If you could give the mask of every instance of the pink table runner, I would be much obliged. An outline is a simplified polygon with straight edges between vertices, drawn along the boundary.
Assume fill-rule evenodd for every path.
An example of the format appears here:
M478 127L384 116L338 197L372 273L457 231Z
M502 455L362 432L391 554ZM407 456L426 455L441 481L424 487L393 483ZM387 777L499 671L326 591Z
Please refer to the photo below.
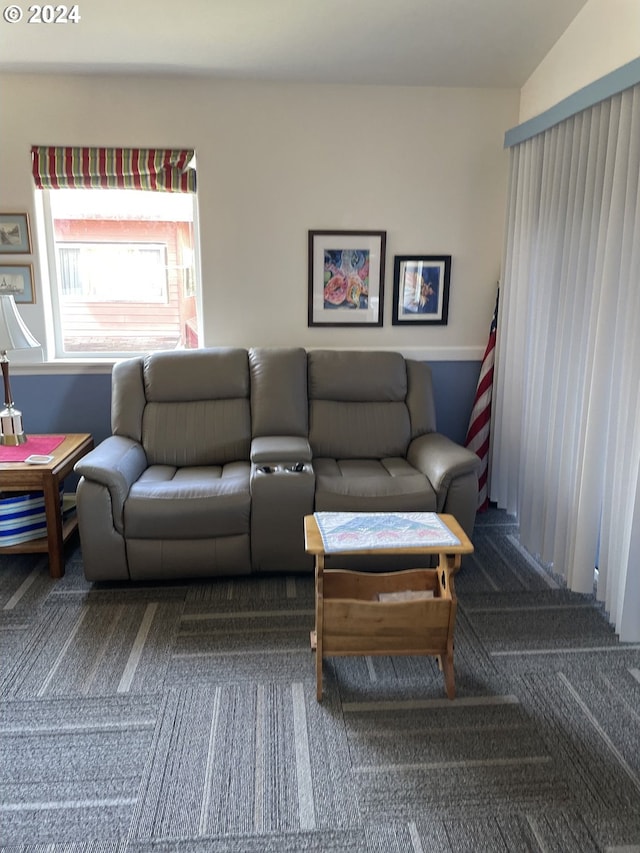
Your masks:
M27 457L33 454L45 455L50 453L61 444L66 435L36 435L28 437L26 443L16 446L0 445L0 463L9 462L21 462L25 461Z

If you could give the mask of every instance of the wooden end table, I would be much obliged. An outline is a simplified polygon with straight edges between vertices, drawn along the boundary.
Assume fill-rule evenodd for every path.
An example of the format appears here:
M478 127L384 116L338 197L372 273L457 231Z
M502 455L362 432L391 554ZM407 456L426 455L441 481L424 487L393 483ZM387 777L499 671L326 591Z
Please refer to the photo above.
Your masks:
M44 464L31 464L24 462L0 462L0 491L43 491L46 521L46 536L14 545L0 547L0 554L48 552L49 558L49 573L52 578L62 578L65 570L64 553L64 545L77 527L77 519L75 512L63 522L59 492L60 484L64 477L71 473L76 462L93 448L93 437L89 434L67 434L62 442L51 453L54 459Z
M388 572L367 572L325 568L325 550L321 533L314 515L309 515L304 518L306 551L315 556L315 630L311 632L311 648L315 649L317 696L319 702L322 697L322 657L358 655L435 655L444 676L447 697L452 700L455 696L455 683L453 661L453 642L457 605L453 577L460 567L462 554L473 553L473 545L453 516L445 514L437 516L459 541L457 545L404 546L401 542L394 547L332 551L330 555L367 554L438 554L438 567L434 570L421 568ZM390 594L400 600L379 600L379 594Z

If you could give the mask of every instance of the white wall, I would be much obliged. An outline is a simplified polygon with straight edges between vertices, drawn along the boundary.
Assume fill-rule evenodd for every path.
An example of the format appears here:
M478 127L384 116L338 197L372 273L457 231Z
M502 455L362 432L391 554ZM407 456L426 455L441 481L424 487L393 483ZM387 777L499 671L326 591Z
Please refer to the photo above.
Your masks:
M565 32L525 84L521 92L520 114L519 123L538 115L580 89L640 56L640 0L589 0Z
M30 171L31 144L149 146L193 146L197 151L205 345L328 346L419 348L436 358L479 357L486 340L500 270L508 157L502 147L504 131L517 122L519 93L514 90L310 86L223 82L199 78L180 78L7 75L0 78L0 210L27 211L34 217L34 193ZM307 233L309 229L383 229L387 231L384 328L307 328ZM392 327L393 255L410 253L453 255L448 327ZM36 306L24 306L22 313L36 335L45 335L41 298ZM36 265L36 289L42 293L44 265Z

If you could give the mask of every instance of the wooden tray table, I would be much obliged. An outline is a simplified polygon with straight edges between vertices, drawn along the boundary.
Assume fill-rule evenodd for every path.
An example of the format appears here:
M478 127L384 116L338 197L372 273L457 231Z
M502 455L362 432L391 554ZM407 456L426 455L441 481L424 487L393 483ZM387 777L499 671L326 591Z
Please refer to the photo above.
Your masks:
M406 547L400 544L392 548L377 548L339 551L331 554L438 554L438 568L432 569L419 568L389 572L367 572L325 568L325 551L321 533L313 514L304 518L306 550L315 556L315 629L311 634L311 644L316 656L317 700L322 698L322 657L358 655L435 655L443 672L447 695L451 700L456 696L453 661L453 643L457 603L453 579L460 566L462 555L473 552L473 545L452 515L439 515L440 519L459 541L459 545ZM406 600L380 600L379 595L386 593L404 593ZM424 592L432 593L433 597L421 597Z

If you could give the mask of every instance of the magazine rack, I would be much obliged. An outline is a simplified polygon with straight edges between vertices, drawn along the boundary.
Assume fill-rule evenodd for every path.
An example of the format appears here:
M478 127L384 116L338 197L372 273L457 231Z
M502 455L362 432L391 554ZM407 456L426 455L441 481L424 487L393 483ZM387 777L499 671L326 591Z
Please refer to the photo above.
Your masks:
M311 634L311 644L316 656L317 700L322 698L322 657L358 655L436 655L444 677L448 699L455 698L455 682L453 662L454 631L457 605L453 577L459 568L462 555L473 552L473 545L452 515L436 516L458 543L436 543L429 545L404 544L400 541L389 547L377 544L367 548L331 550L330 554L438 554L438 566L434 569L412 569L390 572L367 572L324 568L325 544L316 516L305 516L305 541L307 551L315 556L315 629ZM367 514L362 514L360 521L366 526Z

